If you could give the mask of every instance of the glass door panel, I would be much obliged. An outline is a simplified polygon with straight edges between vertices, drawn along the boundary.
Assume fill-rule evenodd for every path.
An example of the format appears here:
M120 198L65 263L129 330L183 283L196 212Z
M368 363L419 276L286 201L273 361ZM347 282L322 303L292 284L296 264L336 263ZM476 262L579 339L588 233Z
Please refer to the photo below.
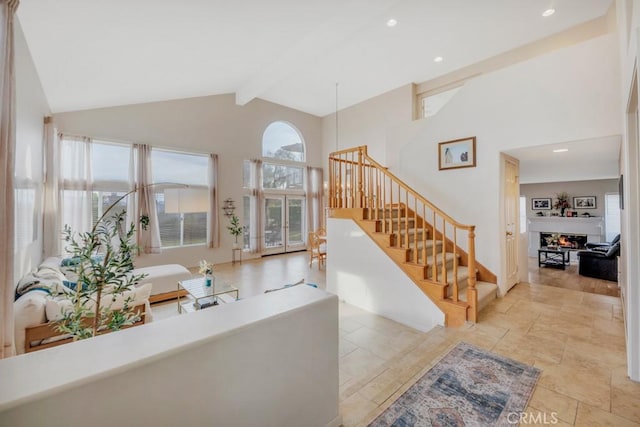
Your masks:
M264 253L277 253L284 252L285 248L283 236L285 217L284 204L285 200L284 196L280 197L275 197L269 196L265 198L265 206L264 213L265 217L264 226Z
M264 205L264 239L263 252L265 255L302 250L306 249L305 237L306 231L305 217L306 219L305 201L304 197L272 195L265 196Z
M306 249L305 248L305 219L306 215L304 198L287 196L286 199L287 210L286 227L286 252Z

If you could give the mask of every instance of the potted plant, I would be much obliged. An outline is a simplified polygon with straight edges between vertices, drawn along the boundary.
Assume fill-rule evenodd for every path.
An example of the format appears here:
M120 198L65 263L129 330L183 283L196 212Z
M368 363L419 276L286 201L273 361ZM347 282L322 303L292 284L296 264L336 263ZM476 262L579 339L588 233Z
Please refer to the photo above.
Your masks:
M233 214L230 220L230 224L227 228L232 236L236 237L235 238L234 248L239 248L238 237L239 236L243 233L244 229L240 224L240 220L239 220L238 216L234 215Z
M130 273L133 268L133 253L137 246L130 242L134 239L135 225L131 223L129 229L124 231L125 211L106 217L115 205L131 191L112 204L97 221L91 231L82 233L74 233L69 226L65 225L63 233L72 262L71 268L77 277L75 287L63 291L63 295L71 302L63 311L55 327L60 332L71 335L74 340L90 338L106 330L115 331L138 322L142 317L131 304L133 296L124 299L123 308L111 309L110 302L114 302L118 297L124 298L124 293L131 290L146 275L135 275ZM142 226L148 225L148 217L141 220Z

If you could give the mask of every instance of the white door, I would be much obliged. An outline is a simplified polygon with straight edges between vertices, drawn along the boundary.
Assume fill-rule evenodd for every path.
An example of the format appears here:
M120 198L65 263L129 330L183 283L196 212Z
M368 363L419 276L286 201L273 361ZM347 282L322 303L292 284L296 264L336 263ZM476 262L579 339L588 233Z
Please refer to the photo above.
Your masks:
M505 246L505 284L507 290L519 282L518 265L519 229L519 165L517 160L504 155L504 202Z
M305 198L301 196L266 195L264 201L263 214L264 222L264 230L263 255L297 251L306 249L305 239L306 229L305 220L306 216L305 203Z

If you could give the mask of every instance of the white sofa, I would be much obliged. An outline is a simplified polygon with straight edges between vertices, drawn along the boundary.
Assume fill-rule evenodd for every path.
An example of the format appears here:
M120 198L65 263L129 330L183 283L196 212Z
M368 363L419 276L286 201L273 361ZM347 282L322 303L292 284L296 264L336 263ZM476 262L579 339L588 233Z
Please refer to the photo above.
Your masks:
M38 268L21 279L18 288L22 290L26 287L33 288L22 294L14 303L15 338L16 350L18 354L33 350L33 345L25 346L26 342L25 338L27 329L45 324L52 320L56 320L56 316L60 313L60 306L65 303L50 297L50 292L41 288L55 289L59 286L63 286L63 281L67 279L65 268L61 267L62 257L49 257ZM157 266L134 269L132 274L145 274L146 276L138 283L136 291L132 292L135 299L133 305L144 305L144 323L152 321L150 303L176 297L177 293L177 282L191 277L189 271L183 266L175 264Z

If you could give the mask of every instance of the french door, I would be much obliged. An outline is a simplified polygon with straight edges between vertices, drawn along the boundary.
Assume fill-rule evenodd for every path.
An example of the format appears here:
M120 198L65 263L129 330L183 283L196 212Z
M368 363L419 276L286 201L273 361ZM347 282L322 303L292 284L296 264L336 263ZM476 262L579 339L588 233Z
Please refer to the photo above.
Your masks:
M306 223L305 225L306 211L305 200L304 196L277 195L265 195L264 200L264 204L262 212L264 228L263 255L297 251L306 249L305 237L306 231Z

